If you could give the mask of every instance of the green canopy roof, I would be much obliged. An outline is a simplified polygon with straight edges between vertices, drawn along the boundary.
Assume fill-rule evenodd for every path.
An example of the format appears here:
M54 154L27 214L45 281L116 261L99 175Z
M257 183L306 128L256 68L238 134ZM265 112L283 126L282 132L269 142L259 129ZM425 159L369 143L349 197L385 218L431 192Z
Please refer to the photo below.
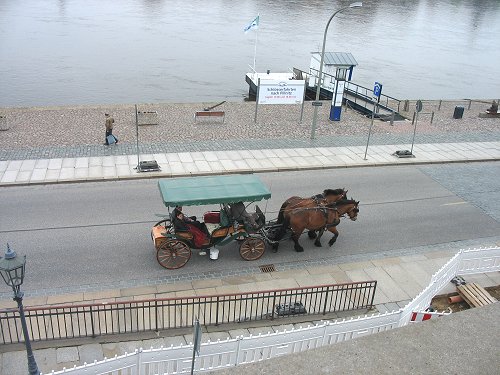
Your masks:
M168 207L173 207L177 205L203 205L208 204L231 203L240 201L247 202L259 201L263 199L270 199L271 193L258 177L250 174L244 175L234 175L212 176L159 179L158 185L164 204Z

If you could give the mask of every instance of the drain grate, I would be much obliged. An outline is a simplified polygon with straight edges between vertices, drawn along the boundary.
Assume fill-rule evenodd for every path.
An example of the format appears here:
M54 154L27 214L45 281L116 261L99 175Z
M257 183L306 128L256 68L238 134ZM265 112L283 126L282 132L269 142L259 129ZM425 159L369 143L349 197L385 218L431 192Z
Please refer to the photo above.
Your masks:
M259 266L261 272L269 273L267 272L275 272L276 270L274 264L269 264L267 265L263 265Z

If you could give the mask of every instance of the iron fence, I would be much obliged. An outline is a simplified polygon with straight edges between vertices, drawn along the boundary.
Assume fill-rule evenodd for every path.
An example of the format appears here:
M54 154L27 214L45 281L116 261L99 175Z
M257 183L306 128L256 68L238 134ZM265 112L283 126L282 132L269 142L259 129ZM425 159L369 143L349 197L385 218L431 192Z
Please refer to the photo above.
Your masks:
M196 317L204 325L216 325L268 319L272 320L286 317L302 315L324 315L328 313L361 309L368 309L372 307L377 284L376 281L349 283L232 294L155 299L121 302L38 307L24 308L31 339L37 341L77 338L126 333L133 333L192 327ZM5 309L0 311L0 327L1 343L6 344L19 343L23 341L18 309Z

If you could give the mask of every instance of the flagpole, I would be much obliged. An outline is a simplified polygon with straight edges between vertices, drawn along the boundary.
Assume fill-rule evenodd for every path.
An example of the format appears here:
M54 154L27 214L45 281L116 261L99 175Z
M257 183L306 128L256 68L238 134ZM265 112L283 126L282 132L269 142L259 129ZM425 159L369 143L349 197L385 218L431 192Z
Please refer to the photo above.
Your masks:
M256 72L255 67L256 69L256 53L257 47L258 31L258 27L255 34L257 34L256 35L254 47L254 56L253 67L253 71ZM260 14L258 14L257 18L259 21L260 24Z

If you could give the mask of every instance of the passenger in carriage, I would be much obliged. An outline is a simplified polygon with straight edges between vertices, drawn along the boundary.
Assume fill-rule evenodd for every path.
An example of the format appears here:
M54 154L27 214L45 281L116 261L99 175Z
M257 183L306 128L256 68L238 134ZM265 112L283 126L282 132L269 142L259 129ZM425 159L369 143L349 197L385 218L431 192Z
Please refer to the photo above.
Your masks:
M187 231L193 234L193 239L196 247L201 248L209 243L208 231L205 225L196 220L195 216L187 217L182 211L182 206L176 206L173 212L173 223L175 230L182 231Z

